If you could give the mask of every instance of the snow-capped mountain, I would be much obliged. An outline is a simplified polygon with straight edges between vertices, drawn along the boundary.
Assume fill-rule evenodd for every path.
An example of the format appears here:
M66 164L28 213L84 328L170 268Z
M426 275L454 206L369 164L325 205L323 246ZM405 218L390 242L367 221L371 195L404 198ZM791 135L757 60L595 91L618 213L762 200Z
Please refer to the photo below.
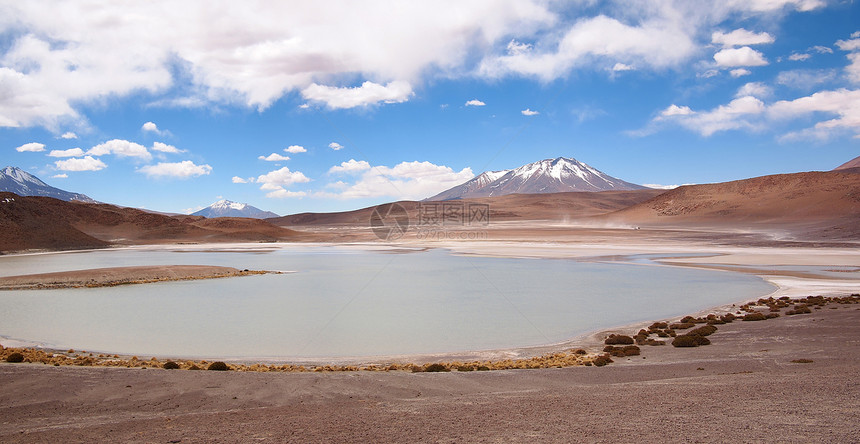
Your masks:
M41 196L50 197L66 201L78 201L88 203L99 203L84 194L74 193L50 186L35 176L17 167L8 166L0 171L0 191L10 192L23 196Z
M646 189L646 187L621 180L608 175L586 164L571 158L560 157L555 159L548 159L528 164L512 170L490 172L486 172L461 185L442 192L428 199L432 201L482 197L500 196L510 194L532 194L566 192L590 192L616 190L616 191Z
M197 216L203 216L208 218L223 217L241 217L263 219L275 217L280 217L276 214L271 212L261 210L248 204L234 202L227 200L220 200L207 207L191 214Z

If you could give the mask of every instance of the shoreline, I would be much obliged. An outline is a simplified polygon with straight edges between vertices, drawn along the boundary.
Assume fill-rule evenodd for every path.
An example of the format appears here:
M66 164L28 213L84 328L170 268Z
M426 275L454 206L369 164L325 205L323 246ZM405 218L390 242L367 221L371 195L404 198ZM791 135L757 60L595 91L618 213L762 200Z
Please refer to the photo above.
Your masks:
M448 352L442 353L322 358L256 357L231 358L204 356L179 356L172 358L178 360L219 360L236 364L319 366L332 365L348 366L377 365L396 363L414 363L421 364L444 361L481 360L530 359L575 348L584 348L593 351L601 345L599 336L626 330L642 328L658 319L654 319L589 331L557 342L531 346ZM824 276L814 279L803 279L787 274L761 274L759 269L714 269L707 264L683 263L687 259L702 262L718 257L725 263L727 257L740 251L748 255L761 247L748 248L732 247L727 252L725 247L696 246L679 249L664 245L661 252L640 253L641 249L649 246L620 247L603 245L603 250L627 250L628 254L614 254L619 260L607 261L652 266L703 268L724 272L756 275L774 286L774 291L761 297L769 297L850 294L860 292L860 281L849 279L836 279ZM467 245L460 243L455 250L446 245L419 245L409 242L405 244L300 244L300 248L315 247L356 248L383 252L412 251L417 249L438 248L448 249L454 254L476 254L482 256L505 257L522 257L519 250L525 247L533 253L527 257L548 259L558 258L600 262L608 256L593 256L594 249L587 245L576 248L555 243L516 245L512 248L510 242L498 243L489 255L486 243ZM210 245L157 245L155 249L169 248L183 250L191 247L195 251L235 251L260 250L259 245L252 244ZM699 316L711 313L723 314L747 302L749 298L706 308L688 315ZM642 263L623 260L637 254L660 255ZM294 244L282 245L278 244L266 249L272 251ZM693 259L682 256L691 252L701 254ZM63 351L36 346L32 348L56 352ZM860 264L860 256L854 254L853 258ZM138 249L154 246L133 246ZM18 344L27 342L9 339ZM833 253L833 249L825 249L827 253ZM534 256L536 249L541 255ZM132 355L122 354L126 359Z
M250 270L246 269L242 270L231 267L200 265L167 265L163 266L136 266L97 268L68 271L7 276L0 277L0 291L23 290L38 290L109 287L124 285L131 285L166 282L226 278L266 274L279 274L283 272Z

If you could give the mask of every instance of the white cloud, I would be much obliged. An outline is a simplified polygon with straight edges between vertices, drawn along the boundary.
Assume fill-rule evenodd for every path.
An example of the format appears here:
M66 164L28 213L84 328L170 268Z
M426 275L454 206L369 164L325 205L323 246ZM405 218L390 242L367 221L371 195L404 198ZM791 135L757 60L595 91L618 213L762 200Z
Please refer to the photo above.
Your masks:
M840 50L847 51L856 51L860 50L860 38L855 38L847 40L838 40L836 43Z
M157 133L155 134L161 134L161 132L157 126L154 122L148 121L143 124L141 128L144 131Z
M125 140L119 139L113 139L93 147L86 152L86 154L97 156L112 154L122 157L136 157L149 161L152 157L147 148L139 144Z
M737 68L739 69L734 69L730 71L730 75L733 77L737 78L743 76L752 74L751 73L751 71L747 69L741 68Z
M780 72L774 81L778 84L801 90L808 90L815 87L820 84L830 82L836 78L836 72L833 70L792 70Z
M247 179L237 176L233 176L231 180L232 180L232 183L240 184L244 184L249 182L249 179ZM254 181L252 177L250 181Z
M304 191L292 191L280 188L266 194L266 197L271 198L300 198L305 196L308 194Z
M533 116L541 114L537 111L531 110L528 108L527 108L521 111L521 113L522 115L527 116Z
M342 149L345 148L344 146L336 142L332 142L327 146L333 150L337 151Z
M185 151L180 150L174 146L170 145L160 142L154 142L152 148L155 151L166 153L181 153Z
M364 160L360 161L356 161L355 159L350 159L349 161L343 162L339 165L333 166L329 169L328 173L351 173L363 171L371 168L370 164Z
M356 182L348 186L344 185L339 186L342 190L337 193L325 193L326 196L348 199L388 196L397 199L422 199L463 183L474 177L471 168L465 168L458 172L449 167L430 163L431 162L402 162L393 167L381 166L373 166L365 171Z
M751 82L745 84L736 92L735 97L738 98L742 97L749 96L760 98L764 98L769 97L772 93L772 89L764 83L760 82Z
M163 162L153 165L147 165L140 168L136 171L143 173L149 177L164 177L184 179L203 175L207 175L212 171L212 167L208 164L198 165L189 160L171 163Z
M285 152L293 154L307 152L307 151L304 147L297 145L292 145L287 148L284 149Z
M73 149L61 150L51 150L48 156L53 157L78 157L84 155L84 151L80 148L71 148Z
M60 174L56 174L50 177L55 178L68 178L68 175L64 173Z
M739 48L733 48L723 49L715 54L713 57L718 66L725 67L752 66L763 66L768 64L761 52L754 50L747 46Z
M281 155L282 154L274 153L269 154L271 155L265 156L258 156L258 159L261 160L272 162L285 161L290 160L290 157Z
M611 69L611 71L616 72L620 72L633 70L634 68L631 66L623 63L617 62Z
M256 182L261 183L265 186L270 186L266 189L271 189L272 186L289 186L298 183L305 183L311 181L301 171L292 171L287 167L282 168L257 177Z
M60 138L65 139L76 139L79 137L73 132L66 132L60 136Z
M790 133L784 138L802 138L813 137L819 139L827 139L833 135L848 132L856 136L860 134L860 90L839 89L830 91L821 91L808 96L792 100L784 100L774 103L769 110L769 115L776 119L788 119L806 116L816 113L824 113L837 116L833 119L819 121L813 127Z
M41 152L45 150L45 145L41 143L31 142L32 143L27 143L16 148L16 151L21 152Z
M366 80L360 87L348 88L325 86L314 83L302 90L302 97L308 100L325 103L330 109L345 109L373 105L380 103L399 103L407 101L413 94L411 85L407 82L401 81L393 81L383 86Z
M458 0L442 0L430 3L408 1L392 10L391 2L339 2L335 4L304 2L265 3L264 14L248 14L246 5L237 3L183 2L158 1L130 4L100 3L97 9L75 2L52 2L48 16L43 2L15 2L3 7L3 24L8 48L0 74L0 83L11 92L0 103L0 126L54 125L63 118L80 119L72 105L106 97L119 97L135 93L170 94L178 82L191 81L195 100L241 104L263 110L283 96L319 84L353 76L380 82L413 82L429 72L463 72L475 53L511 39L512 34L531 34L555 24L558 16L541 0L502 0L494 2L462 2ZM174 77L178 60L183 70L181 81ZM382 100L401 100L409 97L395 96ZM178 97L166 97L164 104Z
M809 11L826 6L826 3L822 0L729 0L728 4L739 9L757 12L777 11L787 7L792 7L799 11Z
M789 55L788 59L792 61L804 61L812 57L811 56L811 55L807 53L794 53L790 55Z
M515 40L511 40L506 47L507 53L510 55L518 55L526 53L532 50L533 45L519 42Z
M835 43L842 51L852 51L846 56L851 62L845 69L848 78L853 82L860 83L860 34L856 32L851 35L852 39L850 40L840 40Z
M643 186L654 189L665 190L669 190L677 188L682 185L675 184L673 185L651 184L643 184ZM685 185L693 185L691 184L682 184Z
M757 33L740 28L728 33L724 33L720 31L715 31L712 35L712 43L723 45L725 47L730 47L773 43L775 40L773 36L766 32Z
M105 168L108 166L99 159L94 158L91 156L86 156L82 158L73 158L65 160L54 161L55 168L62 171L97 171Z
M812 47L809 49L820 54L831 54L834 52L831 48L824 46L817 45Z
M641 14L636 25L627 24L618 19L604 15L580 19L564 32L551 33L538 50L485 57L478 70L481 75L492 78L513 74L531 76L547 81L561 77L574 68L590 66L595 60L606 59L626 65L644 66L660 69L677 65L691 57L696 52L697 46L693 39L694 28L684 12L674 8L678 5L681 9L689 8L683 4L667 5L652 7L632 5L631 14Z
M471 99L465 103L465 106L483 106L487 105L483 101L476 99Z
M762 114L766 108L762 101L752 96L745 96L734 99L726 105L721 105L711 111L697 112L687 107L680 107L672 105L661 113L659 117L655 120L675 122L706 137L720 131L739 129L756 129L756 124L752 117Z
M690 107L686 106L679 106L672 104L660 113L660 116L665 117L689 115L694 113Z

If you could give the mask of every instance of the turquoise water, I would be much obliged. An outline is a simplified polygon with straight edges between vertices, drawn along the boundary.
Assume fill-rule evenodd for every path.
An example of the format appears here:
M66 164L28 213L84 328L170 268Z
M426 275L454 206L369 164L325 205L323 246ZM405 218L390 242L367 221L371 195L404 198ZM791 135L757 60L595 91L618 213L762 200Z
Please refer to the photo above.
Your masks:
M52 347L164 357L281 358L364 357L381 355L424 354L521 347L558 342L596 329L686 314L712 306L765 295L775 288L755 276L716 271L628 264L592 263L553 259L489 258L453 255L444 250L402 252L372 251L341 247L290 246L263 251L170 251L110 250L25 256L0 257L0 276L114 266L173 264L225 265L238 268L295 271L287 274L84 289L0 291L0 335Z

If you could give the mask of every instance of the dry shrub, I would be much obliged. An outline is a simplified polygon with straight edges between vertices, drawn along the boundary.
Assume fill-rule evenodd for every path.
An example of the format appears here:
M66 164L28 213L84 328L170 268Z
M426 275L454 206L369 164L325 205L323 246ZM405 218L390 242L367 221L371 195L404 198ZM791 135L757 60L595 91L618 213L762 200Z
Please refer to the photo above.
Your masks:
M573 350L573 353L577 355L583 355L587 354L587 351L583 349L580 348L580 349Z
M593 362L591 363L595 366L601 367L613 362L611 358L607 355L601 355L594 358Z
M717 328L712 325L707 325L694 329L686 333L686 335L695 336L707 336L712 334L717 331Z
M688 322L682 322L680 323L674 323L669 325L670 330L671 329L681 329L681 330L690 328L694 326L695 324Z
M624 335L618 335L612 334L607 338L605 340L605 344L610 345L617 345L634 344L634 340L632 337Z
M22 353L18 352L13 352L6 357L6 361L10 363L20 363L24 361L24 356Z
M736 318L736 316L735 315L731 313L728 313L720 317L721 320L726 323L730 323L734 321Z
M672 342L673 347L696 347L704 345L709 345L710 341L703 336L693 335L678 335Z
M766 319L770 319L779 317L780 315L779 313L775 313L771 312L766 315Z
M656 333L658 337L664 337L662 338L669 337L669 333L665 332L667 331L660 330L656 332Z
M628 345L621 347L617 347L609 345L604 348L603 351L610 354L611 356L620 357L631 356L635 356L640 354L640 348L635 345Z
M652 339L649 338L646 342L645 345L654 346L658 346L665 345L665 341L663 341Z
M162 368L165 369L169 370L174 369L178 369L181 367L176 362L172 361L168 361L163 364Z
M665 322L654 322L649 328L649 330L664 329L668 328L668 324Z
M229 370L229 368L227 364L223 362L219 361L217 361L212 363L208 366L207 370L218 371L225 371Z
M762 313L758 312L755 312L744 315L742 319L744 321L759 321L767 319L767 317Z
M457 371L462 372L470 372L475 370L475 368L473 366L469 365L461 365L457 367Z
M450 372L450 369L446 366L442 364L438 363L433 363L435 364L430 364L426 366L425 365L424 372Z

